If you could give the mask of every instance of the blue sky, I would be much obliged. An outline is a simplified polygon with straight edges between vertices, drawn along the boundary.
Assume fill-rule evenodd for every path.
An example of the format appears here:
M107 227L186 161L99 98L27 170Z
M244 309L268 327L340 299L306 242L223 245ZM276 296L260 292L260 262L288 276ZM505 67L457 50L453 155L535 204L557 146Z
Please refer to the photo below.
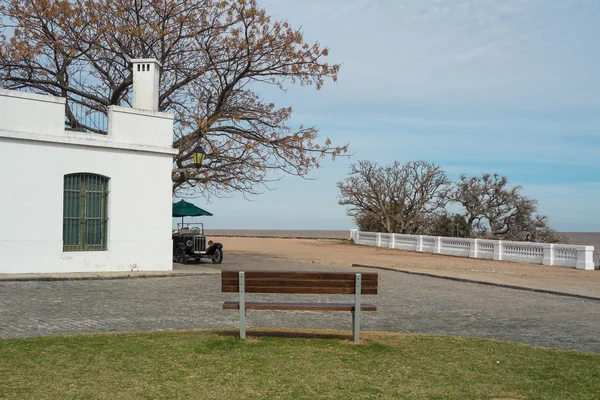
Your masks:
M328 82L323 89L290 87L286 94L264 89L263 96L281 106L293 105L295 123L316 126L336 143L349 142L353 158L324 162L323 167L312 174L313 181L288 176L272 185L274 190L247 200L241 195L208 201L201 197L192 201L214 213L206 222L211 228L246 229L350 229L354 224L338 204L336 182L344 178L351 162L365 159L386 163L421 159L440 164L453 179L462 174L500 173L508 176L510 183L523 186L525 195L538 199L540 212L549 215L552 226L561 231L600 231L600 55L598 44L600 33L600 3L596 0L292 0L258 0L275 19L287 19L294 27L302 27L307 41L316 41L330 48L330 61L343 63L338 82Z

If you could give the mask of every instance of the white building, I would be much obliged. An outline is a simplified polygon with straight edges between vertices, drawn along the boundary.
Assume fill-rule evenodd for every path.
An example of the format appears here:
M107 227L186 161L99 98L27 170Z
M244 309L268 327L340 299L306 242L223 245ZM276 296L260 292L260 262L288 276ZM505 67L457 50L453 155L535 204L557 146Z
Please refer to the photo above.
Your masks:
M134 74L134 108L111 106L108 113L108 131L106 135L65 130L65 99L0 89L0 273L45 273L156 270L172 270L171 216L172 204L171 173L173 156L178 152L172 148L173 130L173 115L157 112L159 63L154 60L133 60Z

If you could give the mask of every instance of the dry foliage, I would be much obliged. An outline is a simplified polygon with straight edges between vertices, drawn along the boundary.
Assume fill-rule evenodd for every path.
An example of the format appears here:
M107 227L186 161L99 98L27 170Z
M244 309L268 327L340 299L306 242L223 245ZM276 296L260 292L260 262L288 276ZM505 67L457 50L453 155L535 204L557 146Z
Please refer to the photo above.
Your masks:
M537 201L522 195L520 186L508 187L508 178L497 175L485 174L480 177L461 176L458 182L451 183L439 166L423 161L409 162L403 165L397 162L389 166L382 167L371 161L359 161L357 165L352 165L348 177L337 184L340 190L339 205L349 206L348 215L353 216L357 225L363 231L462 237L478 237L520 241L548 242L553 243L565 240L548 226L548 216L537 214ZM463 210L458 214L452 213L446 208L450 204L459 205Z
M186 169L191 165L191 150L200 143L208 154L204 168L173 173L173 191L185 192L199 185L206 193L217 194L232 191L256 193L268 182L285 174L306 177L325 155L337 156L347 151L346 145L333 146L328 138L319 143L317 128L300 126L296 129L290 126L291 107L280 107L260 97L256 89L262 85L274 85L284 90L284 84L314 85L318 89L329 79L336 80L340 65L324 63L329 49L305 42L301 31L293 28L285 21L273 21L255 0L6 0L0 2L0 75L0 86L11 89L20 89L67 98L66 120L70 127L99 131L73 112L77 105L93 112L106 113L107 106L131 104L132 78L130 62L131 58L156 58L163 65L160 86L159 109L176 115L174 146L181 151L175 161L176 169Z
M444 193L449 181L444 171L437 165L422 161L409 162L403 165L397 162L387 166L380 166L375 162L359 160L358 164L353 164L346 179L337 183L341 193L339 200L339 205L350 206L347 213L356 219L358 225L364 230L391 232L410 234L418 233L426 220L430 219L444 204Z
M484 174L480 177L469 177L462 175L459 181L454 184L452 189L449 193L448 200L459 204L464 208L469 237L489 237L508 240L543 242L557 242L562 239L548 226L548 216L537 214L537 201L521 194L521 186L508 187L508 179L504 176Z

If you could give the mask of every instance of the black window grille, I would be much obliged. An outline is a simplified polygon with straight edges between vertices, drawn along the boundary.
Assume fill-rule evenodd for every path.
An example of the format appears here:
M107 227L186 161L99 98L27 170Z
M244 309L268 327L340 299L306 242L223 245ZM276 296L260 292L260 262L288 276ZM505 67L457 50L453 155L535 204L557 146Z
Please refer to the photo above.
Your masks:
M108 217L107 213L108 187L109 178L100 175L85 173L65 175L64 180L63 240L63 251L102 251L107 250L107 233Z

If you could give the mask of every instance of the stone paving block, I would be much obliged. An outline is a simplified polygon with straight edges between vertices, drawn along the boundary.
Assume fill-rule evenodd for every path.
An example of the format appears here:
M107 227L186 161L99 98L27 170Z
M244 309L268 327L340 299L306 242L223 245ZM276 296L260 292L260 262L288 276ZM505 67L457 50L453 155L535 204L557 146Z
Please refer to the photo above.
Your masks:
M450 281L389 271L370 270L380 273L379 296L365 296L365 301L378 305L378 312L363 313L361 330L424 333L491 338L556 348L600 353L600 302L468 283ZM176 330L202 328L237 328L239 313L221 309L222 301L238 299L236 294L220 292L220 274L166 278L33 282L0 282L0 338L8 338L83 333ZM351 321L350 312L282 312L253 310L248 312L248 327L267 327L347 330L350 337ZM221 269L321 270L356 271L360 269L336 267L266 258L257 256L228 254L227 261ZM300 301L323 300L343 302L344 296L284 295L248 295L247 300Z

